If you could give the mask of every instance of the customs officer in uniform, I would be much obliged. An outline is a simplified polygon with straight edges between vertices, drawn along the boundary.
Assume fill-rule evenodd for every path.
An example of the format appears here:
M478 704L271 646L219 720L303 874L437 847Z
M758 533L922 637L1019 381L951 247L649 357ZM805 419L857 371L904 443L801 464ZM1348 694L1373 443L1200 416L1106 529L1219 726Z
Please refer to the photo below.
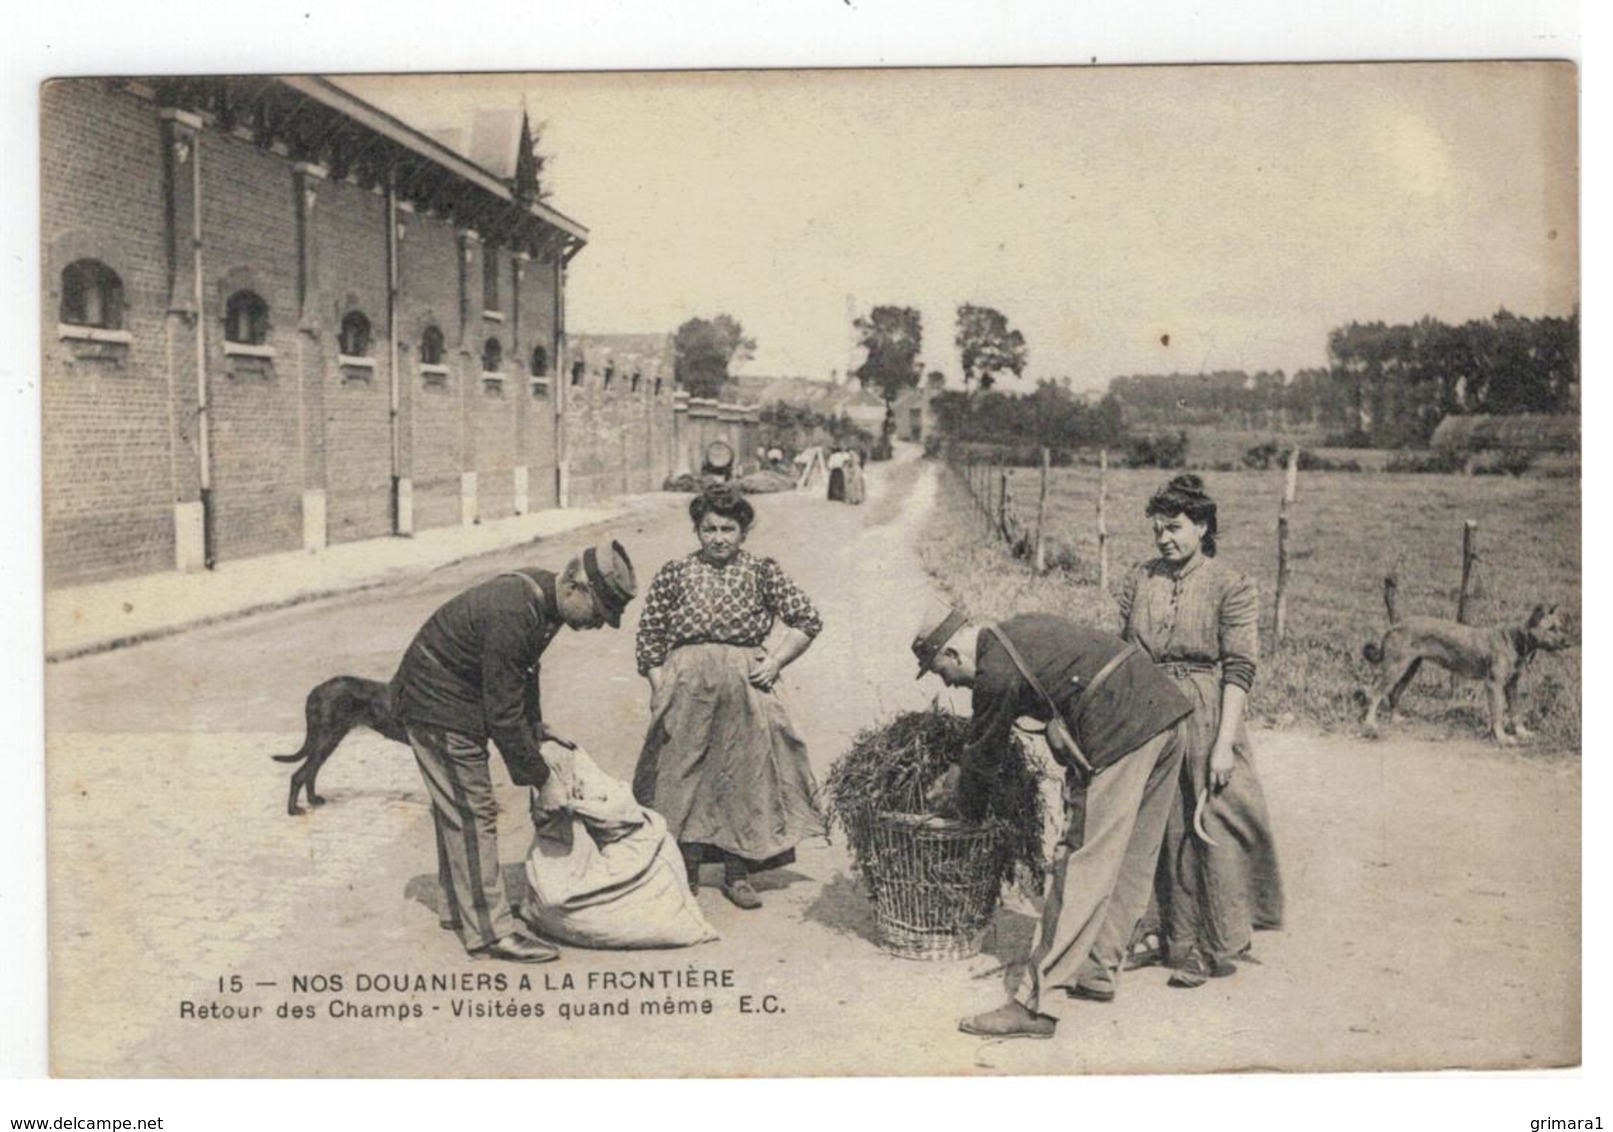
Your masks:
M392 682L393 704L405 727L433 805L440 879L446 902L442 925L456 931L471 955L518 962L542 962L559 957L556 950L520 931L501 882L496 834L496 813L487 743L496 743L515 785L538 787L549 777L539 746L545 739L566 742L543 725L538 686L540 656L563 625L578 630L620 625L621 613L637 591L631 561L619 542L587 549L559 574L536 568L506 572L471 588L440 607L414 637Z
M1132 930L1145 913L1183 755L1177 725L1192 712L1189 702L1140 650L1115 636L1050 614L1023 613L995 625L974 625L960 609L925 618L912 645L922 675L934 671L947 684L973 690L970 736L956 763L931 790L932 801L951 800L964 818L978 818L988 782L1017 718L1026 717L1048 722L1048 746L1065 770L1065 832L1056 847L1027 969L1008 1004L961 1021L962 1031L986 1037L1052 1037L1057 1020L1044 1012L1049 994L1059 987L1072 997L1110 1000Z

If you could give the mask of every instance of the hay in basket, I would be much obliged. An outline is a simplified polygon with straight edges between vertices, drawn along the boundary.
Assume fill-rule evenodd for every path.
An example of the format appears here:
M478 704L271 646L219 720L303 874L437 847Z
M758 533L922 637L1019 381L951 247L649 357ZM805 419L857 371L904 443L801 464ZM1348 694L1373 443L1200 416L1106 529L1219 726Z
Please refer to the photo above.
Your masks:
M1012 735L988 781L982 820L975 823L928 811L925 792L955 761L967 738L970 721L937 708L900 714L886 724L863 730L831 770L826 783L829 815L845 830L855 873L873 896L882 944L898 956L926 959L960 958L978 954L1003 886L1023 872L1026 882L1039 888L1044 871L1041 845L1044 811L1036 763L1023 741Z

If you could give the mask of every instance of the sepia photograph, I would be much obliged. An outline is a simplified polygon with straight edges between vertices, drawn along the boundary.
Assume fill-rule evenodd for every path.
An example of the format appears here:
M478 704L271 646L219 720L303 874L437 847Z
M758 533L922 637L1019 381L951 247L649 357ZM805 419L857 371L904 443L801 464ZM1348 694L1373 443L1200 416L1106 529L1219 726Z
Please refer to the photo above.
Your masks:
M1579 68L1543 61L431 73L204 73L55 77L37 96L49 1071L60 1078L947 1077L1562 1069L1582 1064L1582 627Z

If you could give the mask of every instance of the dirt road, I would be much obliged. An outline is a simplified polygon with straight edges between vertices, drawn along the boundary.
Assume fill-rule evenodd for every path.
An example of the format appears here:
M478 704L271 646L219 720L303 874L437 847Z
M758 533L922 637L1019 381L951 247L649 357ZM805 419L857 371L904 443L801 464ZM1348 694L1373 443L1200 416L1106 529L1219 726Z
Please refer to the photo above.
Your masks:
M1062 1022L1053 1042L986 1043L956 1032L956 1018L1000 1002L1005 965L1029 947L1028 908L1003 910L985 954L971 961L923 964L889 957L875 946L872 909L850 880L841 844L807 844L796 866L771 877L763 911L742 913L709 888L699 899L723 939L682 952L566 952L561 962L535 969L467 960L454 937L436 928L433 825L409 752L368 733L348 739L320 780L330 805L300 820L284 814L285 768L265 756L297 747L306 688L339 670L385 678L421 619L468 581L523 560L555 565L598 532L583 532L552 548L490 557L399 586L53 666L48 673L53 1041L56 1072L72 1075L372 1076L1190 1072L1232 1068L1339 1069L1562 1065L1579 1059L1580 784L1578 760L1536 763L1474 743L1371 743L1287 732L1255 736L1289 882L1290 926L1258 939L1260 963L1193 993L1168 989L1159 970L1128 975L1116 1004L1056 1003ZM936 493L931 469L908 461L874 470L869 504L856 509L801 496L762 497L750 549L776 555L823 607L827 630L783 682L821 778L856 729L936 695L937 682L915 683L906 643L927 586L912 539ZM615 774L629 777L645 721L648 690L632 670L632 611L619 633L562 634L544 660L545 713ZM672 500L665 512L618 530L645 574L694 543ZM521 793L504 787L501 843L506 864L520 862L529 837ZM202 1018L215 1006L258 1017ZM499 1015L507 1003L527 1006L528 1017ZM414 991L421 977L456 989Z

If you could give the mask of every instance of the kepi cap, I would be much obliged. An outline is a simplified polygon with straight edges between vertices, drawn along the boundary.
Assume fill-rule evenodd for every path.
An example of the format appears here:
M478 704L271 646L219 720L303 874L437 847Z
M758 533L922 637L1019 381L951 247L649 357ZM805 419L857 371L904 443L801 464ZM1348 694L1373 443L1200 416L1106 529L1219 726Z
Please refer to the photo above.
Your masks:
M954 635L968 623L968 616L961 608L937 605L926 613L917 630L911 647L919 663L919 668L916 678L921 678L930 672L936 657Z
M626 550L618 541L613 541L586 549L581 556L584 572L591 590L607 622L614 628L620 626L622 612L636 594L636 581L631 562Z

